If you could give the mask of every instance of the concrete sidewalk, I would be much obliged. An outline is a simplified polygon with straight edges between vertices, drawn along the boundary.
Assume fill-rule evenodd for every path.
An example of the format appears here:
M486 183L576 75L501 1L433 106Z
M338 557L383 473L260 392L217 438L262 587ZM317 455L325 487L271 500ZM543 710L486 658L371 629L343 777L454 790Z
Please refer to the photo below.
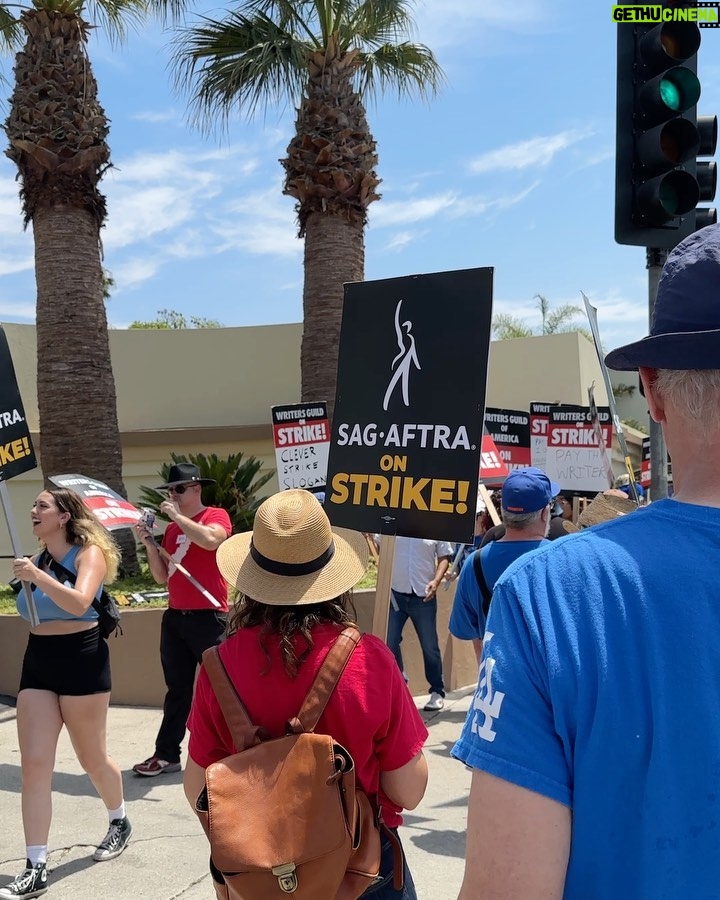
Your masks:
M47 896L62 900L131 900L148 897L157 900L208 900L214 896L207 869L208 844L186 801L181 785L182 773L145 778L132 774L131 767L151 753L161 714L157 709L111 707L109 717L109 749L123 771L127 806L134 830L128 849L117 860L95 864L91 855L107 829L106 813L93 788L79 766L65 731L61 734L53 784L53 820L50 837L50 887ZM407 815L401 833L420 900L455 900L462 880L465 839L466 805L471 773L462 765L448 754L460 731L472 697L473 687L449 694L442 713L423 713L431 734L425 748L430 771L428 790L420 807ZM0 704L0 886L13 878L25 864L20 804L20 771L14 707ZM417 697L420 709L427 698Z

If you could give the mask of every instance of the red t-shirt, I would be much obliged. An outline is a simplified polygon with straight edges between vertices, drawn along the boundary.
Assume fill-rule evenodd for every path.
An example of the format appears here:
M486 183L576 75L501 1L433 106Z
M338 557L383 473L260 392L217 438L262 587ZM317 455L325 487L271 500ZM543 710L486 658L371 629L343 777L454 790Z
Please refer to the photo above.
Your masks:
M175 522L169 522L162 540L162 547L178 562L214 597L223 605L217 611L227 611L228 588L218 569L216 561L216 551L203 549L189 539ZM169 563L168 589L169 595L169 607L176 609L216 609L207 598L180 572ZM232 527L228 512L224 508L208 507L192 518L192 521L205 525L219 524L230 536Z
M350 659L319 721L316 732L330 735L350 752L355 762L357 782L369 794L378 793L380 772L398 769L410 761L423 748L428 732L405 683L394 657L385 644L374 636L365 633ZM254 724L265 726L271 737L283 736L287 721L297 714L326 655L340 629L332 623L316 627L313 632L314 645L294 681L288 677L282 664L277 636L264 637L270 661L260 645L259 627L239 630L220 645L221 658ZM191 758L203 768L235 752L231 736L205 671L200 669L188 725L190 732L188 751ZM401 824L400 809L379 793L385 823L391 828Z

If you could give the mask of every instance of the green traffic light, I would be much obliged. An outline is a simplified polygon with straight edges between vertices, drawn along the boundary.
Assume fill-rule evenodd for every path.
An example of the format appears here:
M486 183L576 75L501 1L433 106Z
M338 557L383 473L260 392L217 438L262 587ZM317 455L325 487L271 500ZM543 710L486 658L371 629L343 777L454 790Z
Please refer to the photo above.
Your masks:
M678 66L665 72L660 80L659 89L660 98L668 110L676 113L685 111L697 103L700 95L700 84L698 78L689 68Z
M677 85L668 79L665 78L660 81L660 96L662 101L668 109L675 111L681 110L681 95Z

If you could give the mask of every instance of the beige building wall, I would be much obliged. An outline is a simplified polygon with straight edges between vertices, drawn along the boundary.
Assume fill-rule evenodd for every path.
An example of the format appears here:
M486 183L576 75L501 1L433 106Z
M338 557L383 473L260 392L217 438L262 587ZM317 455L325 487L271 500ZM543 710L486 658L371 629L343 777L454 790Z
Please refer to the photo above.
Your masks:
M492 342L490 352L487 405L493 407L527 410L531 401L588 405L588 387L594 382L596 403L600 406L607 404L607 396L594 345L579 333L573 332Z
M239 328L175 330L110 330L110 347L118 399L118 415L123 447L124 478L130 501L137 501L141 485L155 486L161 464L169 459L170 453L213 452L221 456L241 450L260 459L265 469L275 469L270 416L271 405L297 402L300 398L300 349L302 329L301 324ZM600 406L608 401L593 344L577 333L570 333L497 342L491 344L487 397L489 406L528 409L532 400L586 404L588 386L594 381L596 400ZM38 432L35 326L4 324L14 362L19 386L36 451L41 460L43 438ZM15 521L26 553L34 550L34 541L29 524L29 509L43 482L39 469L9 481L9 490ZM0 576L7 581L12 546L4 523L0 528ZM638 456L640 437L629 436L634 455ZM275 478L266 487L267 494L278 488ZM620 472L621 466L617 452L614 458Z
M113 683L112 702L118 705L161 707L166 690L159 655L160 628L163 609L127 609L122 611L123 636L109 639ZM441 589L438 595L438 631L446 689L452 690L472 684L477 680L477 662L471 642L457 640L449 634L447 627L455 589L454 583L448 590ZM17 616L5 615L0 618L0 695L16 696L28 632L28 624ZM414 630L408 626L403 637L403 658L411 692L415 695L428 694L428 686L425 680L422 655ZM364 631L371 631L375 598L374 590L356 591L353 598L359 628Z

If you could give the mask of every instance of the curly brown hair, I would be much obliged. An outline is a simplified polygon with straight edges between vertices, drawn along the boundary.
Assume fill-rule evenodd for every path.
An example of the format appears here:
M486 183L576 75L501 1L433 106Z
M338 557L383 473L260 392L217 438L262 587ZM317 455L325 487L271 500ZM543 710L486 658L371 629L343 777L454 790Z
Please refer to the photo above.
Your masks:
M228 621L227 631L228 637L243 628L260 627L259 641L270 668L271 659L266 640L270 636L278 636L280 640L280 649L283 665L290 678L294 678L313 647L312 630L321 624L334 624L344 626L356 624L356 612L352 599L353 592L349 591L333 599L315 604L284 606L267 605L241 594L236 599ZM304 648L300 653L293 642L298 636L304 643Z

